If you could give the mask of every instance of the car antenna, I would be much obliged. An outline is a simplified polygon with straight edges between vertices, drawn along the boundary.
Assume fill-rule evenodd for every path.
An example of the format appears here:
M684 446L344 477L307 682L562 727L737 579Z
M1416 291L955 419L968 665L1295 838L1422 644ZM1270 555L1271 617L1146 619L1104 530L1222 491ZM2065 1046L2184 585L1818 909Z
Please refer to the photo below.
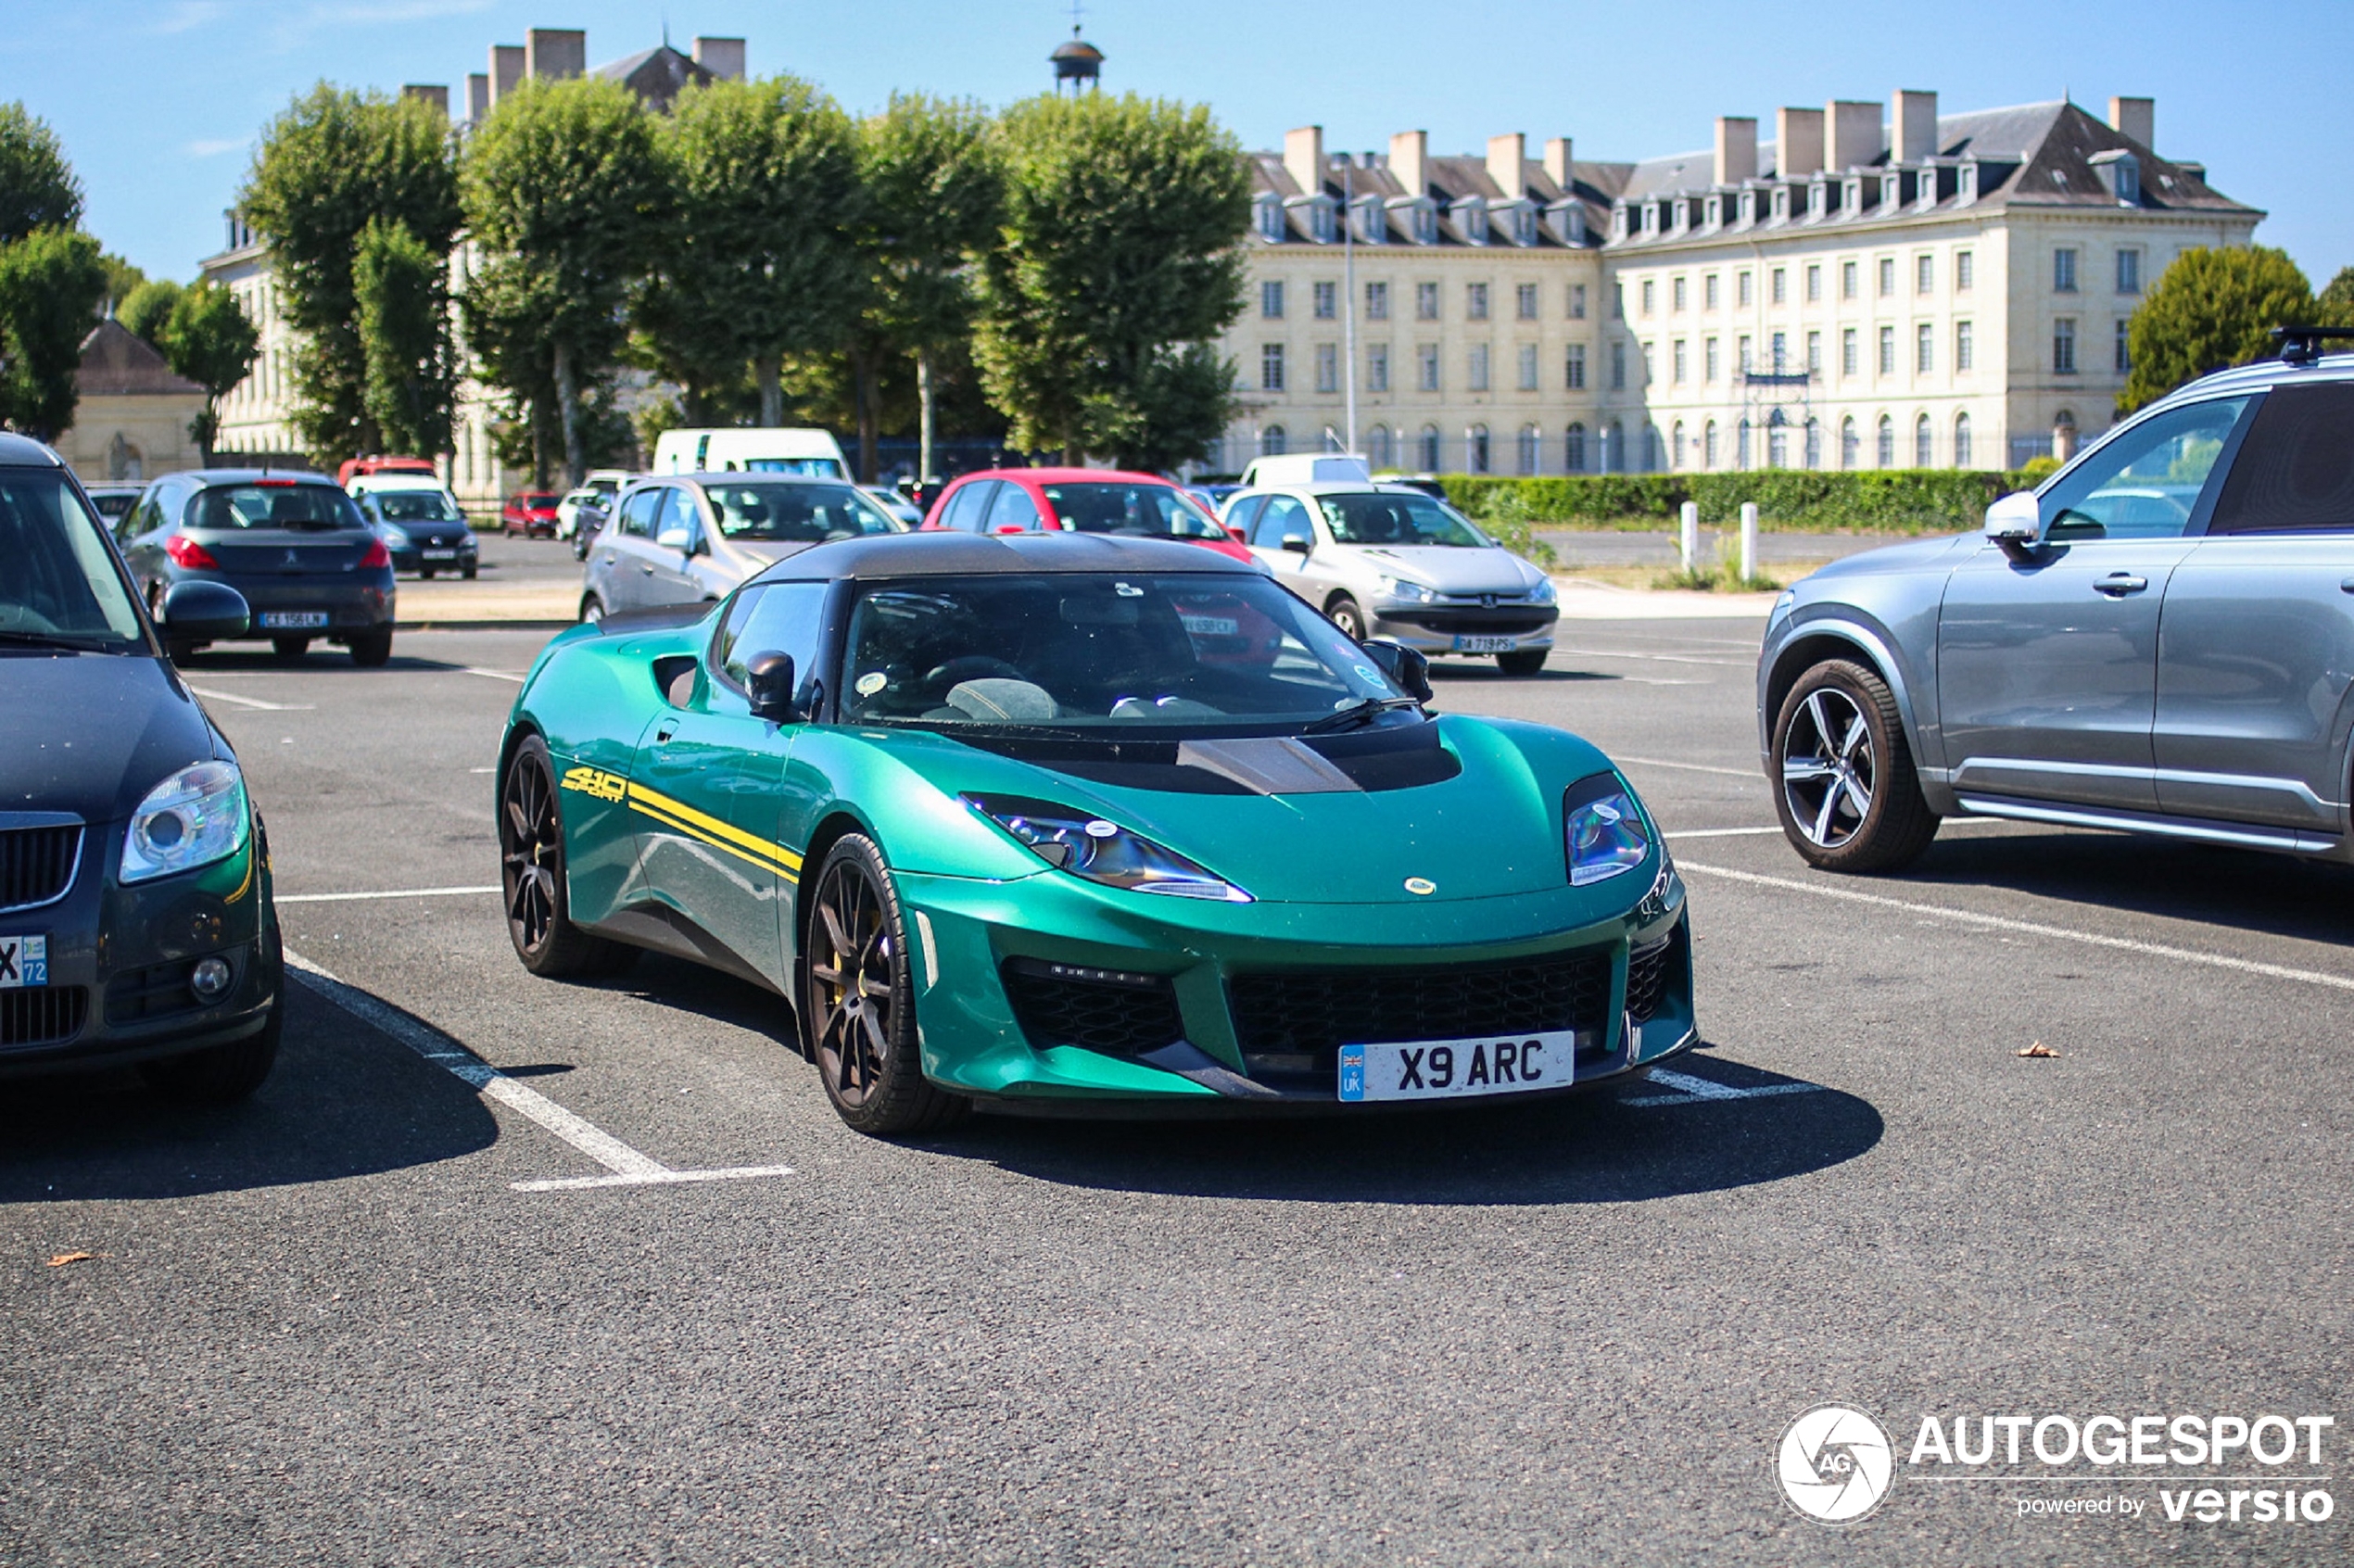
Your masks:
M2272 328L2270 335L2276 346L2276 358L2280 362L2298 366L2310 366L2319 360L2323 341L2354 340L2354 327L2310 325L2284 325Z

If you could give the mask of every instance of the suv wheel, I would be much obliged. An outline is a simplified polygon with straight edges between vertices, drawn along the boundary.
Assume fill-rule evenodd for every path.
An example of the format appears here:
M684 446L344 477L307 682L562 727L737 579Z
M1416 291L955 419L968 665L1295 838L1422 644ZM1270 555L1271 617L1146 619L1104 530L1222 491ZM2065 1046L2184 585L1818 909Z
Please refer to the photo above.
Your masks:
M1776 718L1771 756L1776 804L1786 836L1803 859L1822 869L1854 873L1893 871L1916 859L1935 837L1941 821L1923 798L1892 692L1876 673L1852 661L1831 659L1806 670L1786 698Z

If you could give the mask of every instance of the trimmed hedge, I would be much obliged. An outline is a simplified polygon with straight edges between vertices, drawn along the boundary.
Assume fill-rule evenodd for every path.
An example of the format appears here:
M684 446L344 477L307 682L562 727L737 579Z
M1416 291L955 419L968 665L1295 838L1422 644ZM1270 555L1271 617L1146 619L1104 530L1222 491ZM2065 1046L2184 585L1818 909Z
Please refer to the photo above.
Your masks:
M1968 531L1980 527L1986 506L2002 494L2031 487L2035 479L2017 473L1924 469L1858 472L1764 471L1514 478L1457 474L1441 476L1449 499L1469 515L1504 534L1554 525L1651 530L1675 527L1681 503L1697 501L1702 525L1717 529L1736 525L1743 501L1758 503L1763 529L1786 532L1878 532L1917 534Z

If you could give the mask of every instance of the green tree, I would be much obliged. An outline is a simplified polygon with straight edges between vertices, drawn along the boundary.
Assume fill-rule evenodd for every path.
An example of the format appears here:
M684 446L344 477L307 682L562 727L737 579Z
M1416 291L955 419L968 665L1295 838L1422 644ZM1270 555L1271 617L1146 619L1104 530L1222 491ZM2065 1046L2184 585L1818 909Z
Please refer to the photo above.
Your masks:
M451 451L456 388L448 333L447 265L401 223L374 220L363 230L354 261L354 285L366 371L364 406L388 449L430 456Z
M0 424L49 442L72 424L77 397L76 378L82 343L90 332L107 284L97 242L86 234L62 228L43 228L0 247Z
M1090 94L1074 101L1042 96L1013 107L999 121L1006 197L999 238L980 268L981 309L976 351L992 401L1008 417L1016 442L1026 447L1059 446L1069 462L1093 449L1129 462L1165 453L1196 454L1225 426L1233 403L1231 371L1205 349L1243 307L1240 242L1248 222L1248 186L1239 145L1199 107Z
M2310 320L2313 324L2354 327L2354 266L2341 269L2316 297Z
M205 391L205 404L190 424L190 434L198 445L203 463L210 465L219 428L219 400L245 379L258 355L259 333L230 289L211 281L201 281L190 287L179 290L162 327L162 348L173 372L199 385Z
M144 281L116 303L115 319L130 332L159 348L164 345L165 326L184 292L181 285L168 280Z
M82 188L52 129L28 112L20 101L0 105L0 246L22 239L41 229L70 229L79 223L83 210Z
M285 317L302 337L295 360L298 431L318 458L331 461L383 449L384 436L368 409L368 348L362 340L355 265L362 234L373 221L400 224L437 262L448 257L462 218L453 149L447 120L427 103L335 88L322 83L268 126L240 201L252 226L267 236Z
M2186 249L2170 264L2132 318L2128 331L2132 369L2117 407L2120 413L2133 411L2211 370L2251 361L2272 353L2271 328L2307 321L2315 306L2308 279L2283 250L2259 247Z
M626 338L622 311L664 230L672 201L668 175L643 107L628 90L608 78L585 78L553 82L529 82L501 101L469 142L462 175L465 214L472 234L503 272L497 310L483 318L495 333L525 333L536 346L519 360L511 342L484 358L535 378L542 363L559 423L568 484L578 485L588 465L597 384L610 372ZM538 307L529 322L513 313L517 298ZM520 397L533 389L501 378L500 384Z
M108 280L103 303L107 310L120 319L121 309L131 296L149 282L144 271L125 259L109 252L102 252L100 261Z

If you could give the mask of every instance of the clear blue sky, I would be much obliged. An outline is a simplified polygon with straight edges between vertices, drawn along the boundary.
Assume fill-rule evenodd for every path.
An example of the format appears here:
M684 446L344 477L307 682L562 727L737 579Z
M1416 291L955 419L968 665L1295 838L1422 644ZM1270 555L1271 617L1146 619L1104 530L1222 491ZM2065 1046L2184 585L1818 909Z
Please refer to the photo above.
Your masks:
M1427 128L1436 151L1477 151L1490 133L1571 134L1584 158L1627 158L1707 146L1713 117L1845 97L1885 99L1895 87L1936 89L1946 112L2070 96L2100 114L2112 93L2155 96L2159 152L2205 162L2218 189L2271 212L2257 239L2290 251L2318 286L2354 254L2354 95L2345 91L2345 60L2354 57L2354 6L2344 0L2285 0L2259 7L2170 0L1981 0L1973 6L1694 4L1639 6L1509 0L1090 0L1085 33L1107 53L1106 86L1207 103L1250 146L1277 146L1286 126L1321 121L1332 147L1383 148L1391 131ZM659 43L664 19L682 48L697 33L746 36L753 72L790 70L816 80L854 110L877 107L897 87L1005 103L1047 84L1046 53L1069 32L1069 8L1047 0L865 0L850 5L709 0L0 0L0 99L18 95L58 131L85 184L93 232L151 273L184 278L212 250L261 126L317 80L394 90L406 82L449 83L456 104L493 43L521 43L529 25L586 28L593 65Z

